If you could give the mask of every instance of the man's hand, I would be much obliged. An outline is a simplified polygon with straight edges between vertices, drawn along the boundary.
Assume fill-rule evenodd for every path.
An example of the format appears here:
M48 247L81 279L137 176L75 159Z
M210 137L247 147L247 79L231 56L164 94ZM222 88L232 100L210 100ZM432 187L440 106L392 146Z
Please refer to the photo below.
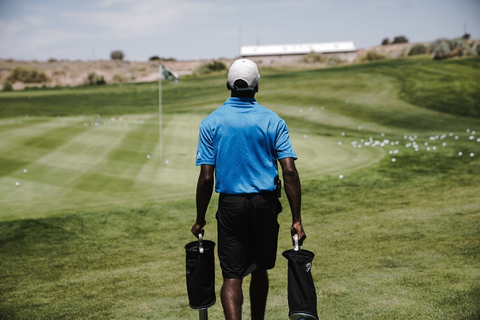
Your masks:
M293 222L291 229L292 241L292 245L294 245L293 235L298 234L298 238L299 246L301 246L306 238L306 235L303 229L303 227L301 223L299 222L295 222L294 224Z
M206 224L206 221L204 221L200 223L199 222L195 222L191 229L192 234L196 236L198 239L199 235Z

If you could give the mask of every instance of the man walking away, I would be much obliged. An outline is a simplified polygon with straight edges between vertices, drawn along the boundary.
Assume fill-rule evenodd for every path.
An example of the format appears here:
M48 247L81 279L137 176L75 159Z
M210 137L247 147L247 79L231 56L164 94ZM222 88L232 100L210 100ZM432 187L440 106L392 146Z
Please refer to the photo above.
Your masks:
M264 319L269 284L267 271L275 266L279 227L277 216L282 210L278 197L280 193L280 184L277 161L281 164L285 189L292 215L291 235L298 234L301 245L306 237L301 220L301 185L295 164L296 156L291 145L287 127L285 121L272 111L259 105L254 98L259 89L258 82L260 77L257 66L252 60L240 59L235 61L229 69L227 87L231 92L231 96L224 104L209 115L200 125L196 165L201 166L198 180L196 197L197 217L191 231L197 238L206 223L205 215L215 184L215 191L220 194L217 214L218 254L224 280L221 292L221 299L226 320L240 320L243 300L242 283L244 277L251 274L250 293L252 320Z

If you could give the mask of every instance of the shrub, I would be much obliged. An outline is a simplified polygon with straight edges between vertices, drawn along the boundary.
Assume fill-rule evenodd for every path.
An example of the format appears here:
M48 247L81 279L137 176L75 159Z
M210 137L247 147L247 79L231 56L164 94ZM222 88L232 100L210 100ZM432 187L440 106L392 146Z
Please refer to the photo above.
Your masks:
M472 51L476 53L478 55L480 55L480 42L476 41L478 42L475 42L472 48Z
M113 82L117 83L121 83L126 82L127 78L120 74L115 74L112 79L113 81Z
M98 85L105 85L106 83L106 81L105 81L103 76L100 76L100 77L96 79L95 84Z
M408 53L409 56L422 54L426 54L428 52L428 48L425 45L421 44L414 44L410 49Z
M12 70L7 78L8 81L15 82L19 81L26 83L42 83L46 82L50 80L43 72L32 68L28 68L17 66Z
M436 40L430 44L428 53L432 53L433 54L434 49L441 43L447 41L447 39L443 38L441 38Z
M388 38L384 38L382 41L381 45L386 45L390 44L389 39Z
M124 56L123 52L119 50L115 50L111 52L111 59L114 60L123 60Z
M53 58L51 58L47 60L49 61L47 62L52 63L57 62L57 59Z
M451 51L450 53L451 57L459 56L458 57L464 56L471 55L475 54L465 39L461 38L460 38L449 41L449 44Z
M91 85L93 85L95 80L95 76L96 76L94 72L90 73L89 73L87 77L88 83Z
M325 59L321 53L310 52L310 53L304 56L301 60L302 62L307 63L320 63L325 61Z
M176 59L171 57L169 58L164 58L157 56L153 56L148 59L151 61L161 60L164 61L177 61Z
M408 39L404 36L399 36L395 37L392 43L393 44L404 43L408 43Z
M13 87L11 82L7 80L7 81L4 82L2 91L13 91Z
M368 62L384 60L387 58L383 55L379 54L375 51L369 51L365 56L361 58L361 61L370 61Z
M338 65L342 63L342 60L340 58L336 57L328 57L325 61L326 64L330 66L334 66Z
M459 57L468 55L472 55L477 54L473 48L472 49L465 39L461 38L451 40L445 39L439 39L433 42L430 47L430 51L432 54L434 59L446 59L450 57Z
M219 61L212 60L212 61L205 63L199 66L195 71L195 73L200 74L206 74L217 71L221 71L227 69L226 65L223 62Z
M91 73L89 73L87 77L88 84L93 85L102 85L106 84L106 81L105 81L103 76L98 76L93 72Z
M432 54L434 59L437 60L447 59L449 57L450 53L450 48L448 44L447 43L448 40L442 39L434 42L431 47L432 49Z

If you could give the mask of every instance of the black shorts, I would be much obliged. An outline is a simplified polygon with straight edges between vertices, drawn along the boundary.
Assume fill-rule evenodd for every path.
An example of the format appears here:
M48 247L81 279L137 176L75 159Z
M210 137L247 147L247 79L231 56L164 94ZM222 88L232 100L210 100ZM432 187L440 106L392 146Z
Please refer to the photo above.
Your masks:
M259 266L269 270L275 266L278 239L279 225L277 221L278 214L283 210L274 192L264 192L266 193L235 195L229 195L221 194L217 213L218 247L218 254L224 278L241 279L253 271Z

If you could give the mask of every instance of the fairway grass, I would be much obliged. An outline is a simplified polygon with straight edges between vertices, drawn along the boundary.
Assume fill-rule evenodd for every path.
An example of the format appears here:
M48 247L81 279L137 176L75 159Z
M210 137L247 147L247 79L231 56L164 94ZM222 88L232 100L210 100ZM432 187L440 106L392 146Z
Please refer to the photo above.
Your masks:
M480 120L476 113L480 104L477 93L480 62L478 58L434 62L422 58L391 61L321 70L263 70L258 101L284 118L288 125L302 183L302 217L307 236L303 248L315 252L312 270L318 296L318 312L321 319L480 319L480 149ZM199 314L188 306L185 281L184 245L195 238L189 233L195 217L195 188L199 169L194 165L199 122L227 98L224 73L201 78L187 77L178 83L164 82L161 149L158 122L158 83L0 93L0 319L197 319ZM266 319L287 319L286 261L280 253L291 248L289 232L291 218L287 200L283 194L277 267L270 271L270 288ZM219 198L214 194L207 214L206 239L216 241L215 207ZM209 319L224 319L219 296L222 275L216 259L216 284L217 302L209 311ZM248 276L243 283L245 294L243 317L249 319ZM456 100L462 107L451 106Z
M192 158L196 151L199 124L206 114L167 114L163 120L161 152L159 141L158 116L145 115L126 115L104 119L92 117L30 117L20 120L15 119L9 131L4 124L0 148L4 151L2 155L3 169L7 174L0 178L0 221L43 217L98 208L112 208L135 207L160 201L193 197L198 173ZM385 153L380 149L355 149L339 145L336 139L313 135L309 137L300 130L292 130L291 137L300 160L297 164L307 179L316 179L332 173L347 172L378 162Z

